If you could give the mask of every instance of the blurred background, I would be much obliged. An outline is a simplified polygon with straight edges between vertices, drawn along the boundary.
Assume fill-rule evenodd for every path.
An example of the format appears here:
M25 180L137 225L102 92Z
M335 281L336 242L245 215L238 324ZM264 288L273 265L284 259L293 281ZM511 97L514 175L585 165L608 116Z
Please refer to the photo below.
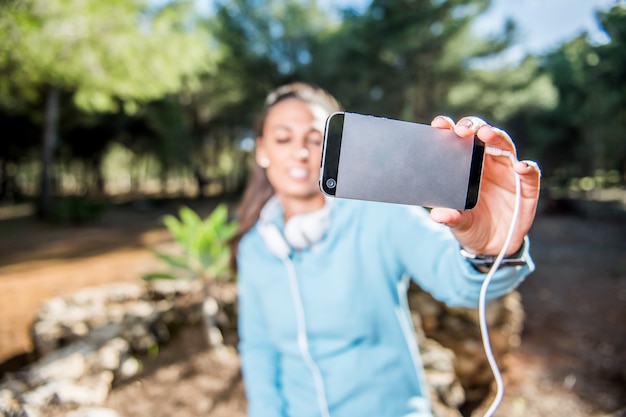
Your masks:
M538 272L520 289L527 315L520 349L511 362L512 392L507 415L563 415L626 416L626 364L622 353L626 344L626 7L623 0L340 0L171 0L5 0L0 3L0 378L32 361L31 325L44 300L101 283L136 280L159 265L150 249L173 241L162 219L186 205L205 218L220 202L234 208L246 181L254 145L252 127L266 93L282 83L298 80L314 83L333 93L349 111L428 123L436 115L477 115L508 131L517 143L519 158L538 161L543 172L540 211L532 233Z

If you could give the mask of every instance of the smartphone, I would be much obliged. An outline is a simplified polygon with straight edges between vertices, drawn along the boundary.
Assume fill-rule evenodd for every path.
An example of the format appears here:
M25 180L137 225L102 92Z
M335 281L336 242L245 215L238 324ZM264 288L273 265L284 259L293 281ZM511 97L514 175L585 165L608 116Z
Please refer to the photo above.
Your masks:
M330 115L326 122L320 173L320 188L324 194L334 197L432 207L446 207L461 210L471 210L478 202L484 155L484 143L475 137L471 140L459 138L452 130L435 128L428 125L346 112L338 112Z

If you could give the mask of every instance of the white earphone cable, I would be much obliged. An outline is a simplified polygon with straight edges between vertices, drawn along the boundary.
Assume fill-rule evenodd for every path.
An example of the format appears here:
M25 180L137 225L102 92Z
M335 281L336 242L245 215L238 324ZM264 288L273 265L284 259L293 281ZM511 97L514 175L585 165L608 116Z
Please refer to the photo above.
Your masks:
M521 178L515 171L516 194L514 211L506 238L502 248L488 272L481 286L479 297L479 323L484 350L496 383L496 395L484 417L492 417L502 401L504 393L504 386L502 376L493 352L489 336L489 331L486 316L486 297L487 289L495 273L499 267L510 245L519 215L521 200ZM323 379L320 371L310 354L306 332L306 322L296 274L295 267L289 257L280 257L287 268L290 289L294 303L297 325L297 342L302 356L313 377L316 388L317 400L322 417L330 417ZM486 153L493 156L507 156L513 165L518 161L512 152L498 148L486 146Z
M300 295L295 268L292 261L288 257L282 259L288 271L289 283L292 296L294 302L297 325L297 339L299 348L302 356L313 377L316 388L318 405L322 417L330 417L330 415L327 403L324 384L321 372L311 356L308 345L308 339L306 333L306 325L303 305Z
M516 184L516 194L514 211L507 235L503 246L494 263L489 270L485 279L481 287L479 298L479 321L482 340L485 353L496 383L496 395L489 408L485 413L485 417L491 417L502 402L504 391L503 379L492 349L486 316L486 298L487 288L493 277L500 265L510 245L519 215L521 200L521 179L519 174L514 171ZM504 156L508 157L513 165L518 161L512 152L493 147L486 147L486 153L495 156Z

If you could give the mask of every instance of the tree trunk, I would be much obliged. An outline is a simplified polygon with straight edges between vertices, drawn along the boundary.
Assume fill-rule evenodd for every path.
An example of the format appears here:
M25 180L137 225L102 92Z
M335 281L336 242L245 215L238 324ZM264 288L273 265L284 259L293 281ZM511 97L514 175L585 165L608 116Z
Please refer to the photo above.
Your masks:
M9 182L7 166L7 161L3 159L0 163L0 202L8 200L8 186Z
M40 191L38 213L43 218L49 218L52 207L52 186L54 159L54 154L57 140L60 94L58 87L54 86L50 86L47 91L46 100L42 152L41 184Z

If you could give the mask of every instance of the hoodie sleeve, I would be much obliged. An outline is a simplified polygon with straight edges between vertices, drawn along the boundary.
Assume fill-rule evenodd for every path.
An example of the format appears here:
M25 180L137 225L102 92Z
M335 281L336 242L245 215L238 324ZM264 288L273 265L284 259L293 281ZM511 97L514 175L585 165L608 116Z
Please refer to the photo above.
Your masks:
M239 349L242 365L242 372L244 380L248 405L248 417L285 417L283 410L284 409L278 386L278 365L279 355L269 338L262 309L252 283L250 282L253 278L246 269L240 267L238 277L239 281L238 296L239 309L238 322L240 340Z
M448 305L475 308L478 304L480 289L486 275L475 269L460 253L460 245L448 227L435 223L424 208L419 207L397 206L392 209L387 228L391 248L404 269L420 287ZM487 297L493 299L512 291L534 270L534 264L529 253L529 242L526 236L523 257L527 264L523 266L503 267L496 272L488 288Z

